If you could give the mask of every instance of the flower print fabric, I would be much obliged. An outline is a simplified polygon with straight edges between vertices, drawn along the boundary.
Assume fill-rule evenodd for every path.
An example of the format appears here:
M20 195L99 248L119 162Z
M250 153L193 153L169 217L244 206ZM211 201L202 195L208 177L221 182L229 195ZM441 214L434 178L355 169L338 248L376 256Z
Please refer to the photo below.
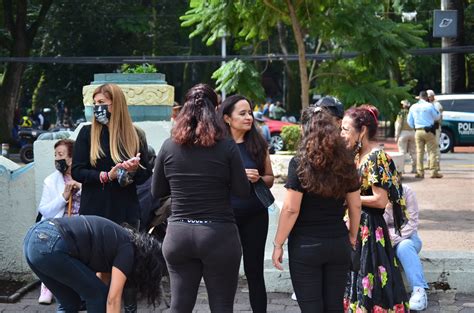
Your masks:
M401 275L391 243L387 227L383 217L384 208L371 208L362 206L358 245L361 245L361 264L359 272L350 272L344 301L345 307L345 312L409 312L407 296ZM383 150L373 150L360 165L359 169L361 177L361 195L372 195L372 186L376 186L387 190L389 200L397 212L397 224L399 228L406 220L405 205L400 178L393 161Z

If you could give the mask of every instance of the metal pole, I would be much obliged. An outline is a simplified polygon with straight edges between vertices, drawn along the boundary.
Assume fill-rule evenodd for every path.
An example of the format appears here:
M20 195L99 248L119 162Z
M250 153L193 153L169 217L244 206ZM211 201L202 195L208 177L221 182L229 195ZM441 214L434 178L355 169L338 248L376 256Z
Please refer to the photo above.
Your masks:
M226 56L226 39L225 35L221 37L221 55L224 59ZM221 91L221 100L224 101L226 97L226 92L223 88ZM222 65L226 64L225 63L225 61L222 61Z
M452 83L451 79L452 71L450 59L450 54L444 53L441 56L441 93L445 94L448 93L452 93ZM442 36L441 40L442 48L449 47L450 45L450 39ZM448 0L441 0L441 10L448 10Z

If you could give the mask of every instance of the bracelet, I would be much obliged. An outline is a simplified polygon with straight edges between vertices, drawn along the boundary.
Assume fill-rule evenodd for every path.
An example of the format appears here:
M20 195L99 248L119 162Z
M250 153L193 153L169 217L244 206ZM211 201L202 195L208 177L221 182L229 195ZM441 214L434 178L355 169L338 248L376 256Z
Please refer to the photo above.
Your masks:
M101 183L104 184L108 182L109 182L109 177L107 172L103 171L101 172L100 173L99 178Z
M283 248L283 244L278 244L274 242L276 241L273 241L273 244L274 248Z

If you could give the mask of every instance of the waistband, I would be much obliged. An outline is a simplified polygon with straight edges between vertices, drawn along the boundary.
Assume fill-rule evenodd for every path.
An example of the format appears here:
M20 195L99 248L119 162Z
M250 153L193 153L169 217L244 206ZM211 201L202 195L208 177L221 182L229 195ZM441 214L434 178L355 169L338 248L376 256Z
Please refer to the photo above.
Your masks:
M207 220L203 220L191 219L184 218L182 219L178 219L172 222L184 223L191 224L207 224L216 223L216 221Z

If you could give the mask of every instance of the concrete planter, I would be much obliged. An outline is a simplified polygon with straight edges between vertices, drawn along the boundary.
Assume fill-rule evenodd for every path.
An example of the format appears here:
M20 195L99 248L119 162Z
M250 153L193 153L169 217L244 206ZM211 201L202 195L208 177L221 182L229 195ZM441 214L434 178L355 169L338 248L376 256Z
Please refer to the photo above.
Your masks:
M149 121L162 121L170 119L172 105L174 101L174 87L166 83L164 74L159 73L137 74L104 73L106 74L95 74L93 82L89 85L83 86L83 101L85 109L85 117L90 123L93 113L93 101L92 96L95 89L100 85L108 83L113 83L120 86L126 96L130 114L134 122Z

